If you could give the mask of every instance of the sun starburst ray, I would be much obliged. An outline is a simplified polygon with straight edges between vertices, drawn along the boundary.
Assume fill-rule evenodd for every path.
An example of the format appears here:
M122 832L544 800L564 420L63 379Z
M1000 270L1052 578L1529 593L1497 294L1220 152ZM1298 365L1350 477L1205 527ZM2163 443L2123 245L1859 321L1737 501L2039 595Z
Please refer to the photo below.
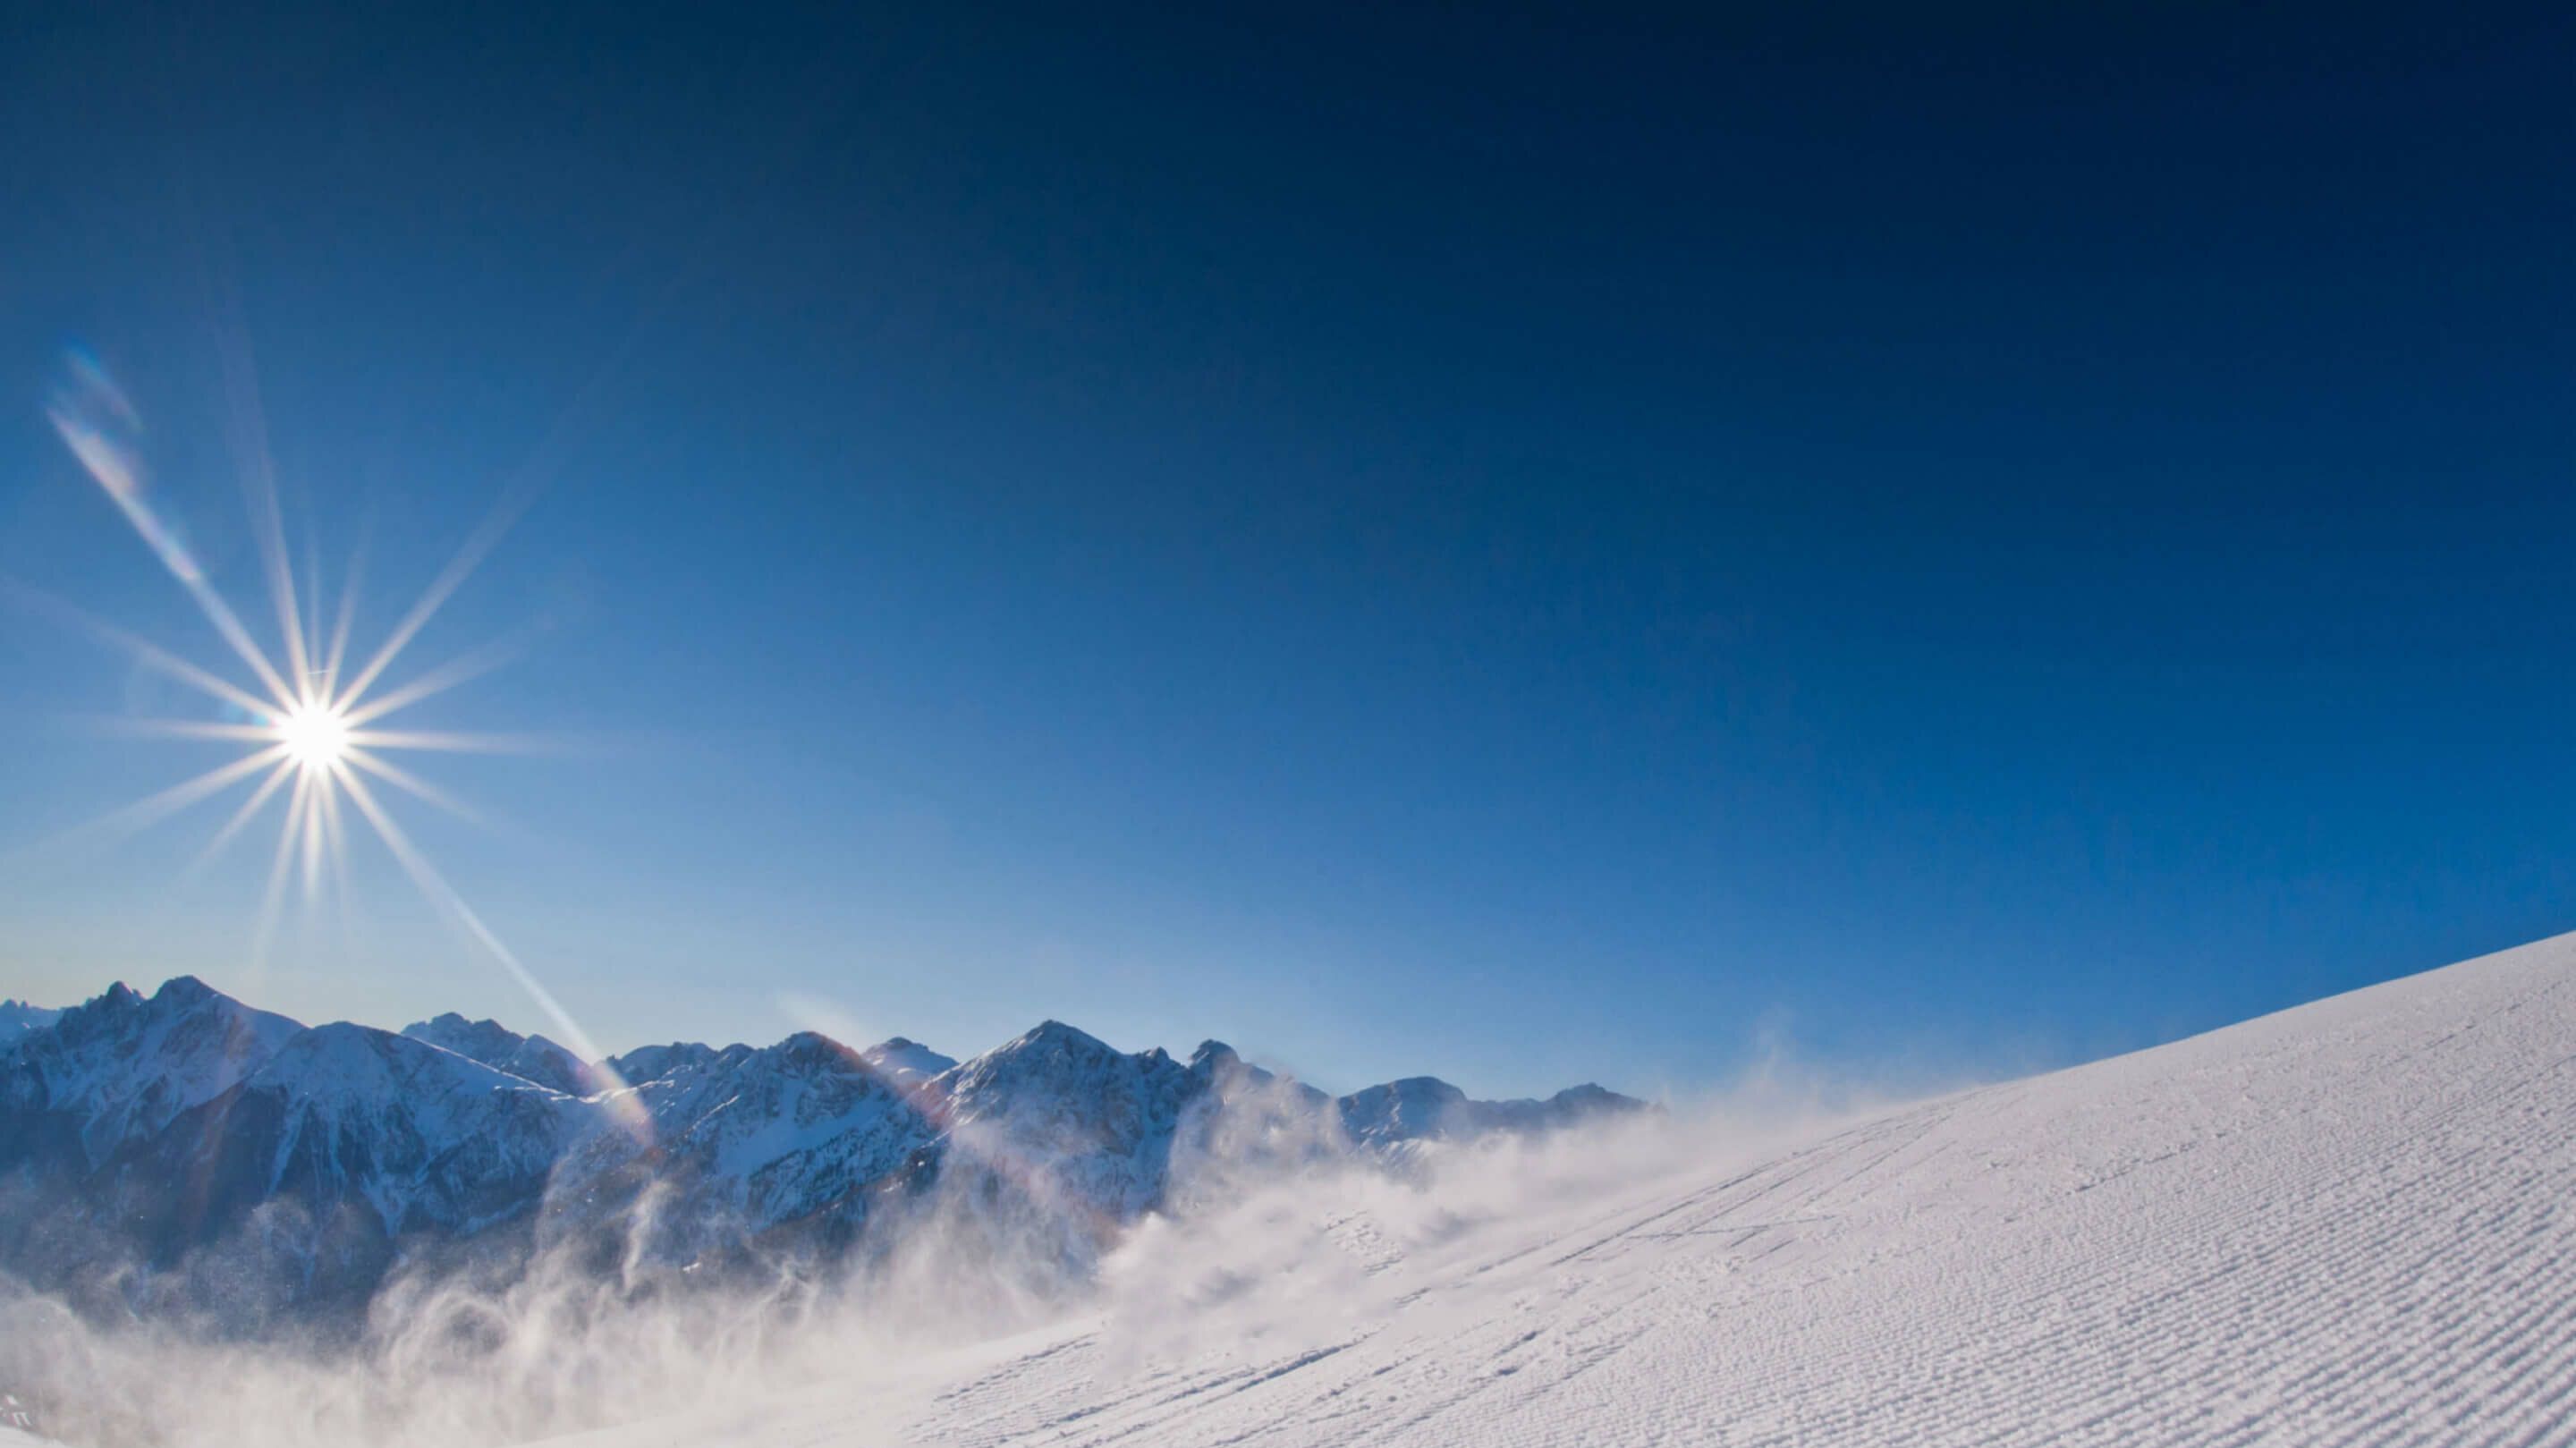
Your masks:
M353 728L406 708L509 664L525 654L537 629L532 625L460 655L361 705L347 709L346 718Z
M346 762L368 772L411 795L464 821L479 825L488 825L489 821L481 811L406 769L360 748L352 747L342 755Z
M341 581L335 609L326 609L317 540L307 530L301 580L292 558L256 384L244 348L224 358L241 489L284 660L283 671L223 598L175 528L154 508L138 447L141 418L94 360L76 353L48 411L62 440L248 669L256 685L248 688L46 593L0 576L0 596L64 621L235 712L231 718L143 717L100 721L111 733L248 744L244 755L57 837L62 841L131 834L254 777L258 780L181 874L192 877L284 796L278 832L258 896L249 963L253 976L264 974L294 888L309 912L326 904L348 925L350 807L440 915L504 968L567 1043L594 1061L599 1054L587 1034L540 979L464 899L385 807L371 780L477 824L489 823L472 806L385 756L395 751L547 752L561 743L540 735L379 727L381 721L507 664L525 652L534 628L513 632L368 697L543 490L543 447L349 681L341 678L354 641L359 589L368 554L363 536Z
M297 695L227 605L201 580L189 585L189 591L197 597L202 609L227 641L249 666L262 683L282 702L292 701Z
M72 381L57 392L46 413L63 442L225 640L269 689L281 699L291 695L280 674L228 604L215 592L180 531L160 516L148 497L147 475L129 437L140 425L132 405L93 360L75 358Z
M302 594L297 612L302 625L306 654L299 677L309 680L322 679L321 656L326 644L322 614L323 602L323 577L318 536L308 522L304 537L303 562L304 576L311 584ZM329 697L328 681L324 681L315 691L321 697Z
M224 398L227 437L282 640L289 674L301 687L314 669L288 550L262 396L245 329L227 297L220 308L222 320L215 330L219 382ZM288 701L301 701L306 695L300 688L280 691Z
M562 752L565 741L545 735L524 733L498 733L443 730L436 731L361 729L350 731L349 743L356 747L418 751L520 754L546 754Z
M357 602L364 573L366 549L363 539L352 552L349 568L342 581L339 607L321 668L326 689L333 690L333 697L337 697L336 682L346 656L354 625Z
M276 701L262 699L148 641L48 592L0 575L0 594L27 610L49 616L121 650L153 670L196 689L219 702L231 704L255 715L275 709Z
M321 892L326 838L323 822L323 801L336 791L317 782L317 786L307 792L304 817L301 827L300 867L304 897L309 901L318 898Z
M12 856L32 856L85 846L100 847L120 841L216 794L285 756L283 745L265 749L216 767L102 815L12 851Z
M329 889L332 910L345 928L347 921L348 874L341 790L320 791L323 800L321 819L329 868Z
M277 728L270 724L249 724L219 721L149 718L108 717L87 717L79 721L105 734L136 737L253 742L277 742Z
M250 962L255 973L265 970L283 909L285 890L297 847L296 822L301 818L303 801L313 787L314 772L298 768L291 771L293 785L254 925Z
M563 1034L565 1042L605 1078L610 1092L622 1094L625 1084L578 1022L471 907L429 860L412 843L407 833L387 814L359 773L341 762L330 772L348 799L424 895L506 970ZM640 1110L622 1095L612 1097L634 1115L629 1125L641 1130Z
M182 879L192 878L213 861L249 824L267 803L298 772L291 758L279 757L260 784L198 853L182 871Z
M354 706L357 702L488 556L534 499L535 488L522 486L508 490L415 603L342 694L343 701Z

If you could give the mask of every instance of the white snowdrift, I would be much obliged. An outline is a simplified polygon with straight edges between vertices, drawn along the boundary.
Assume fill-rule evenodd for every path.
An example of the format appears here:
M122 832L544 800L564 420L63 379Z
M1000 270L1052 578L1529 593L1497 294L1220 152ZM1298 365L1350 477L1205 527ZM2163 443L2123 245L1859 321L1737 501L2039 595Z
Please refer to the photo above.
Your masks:
M601 1445L1126 1444L2555 1444L2576 1442L2576 937L2566 937L2289 1011L2156 1050L1881 1113L1771 1145L1632 1143L1588 1163L1491 1159L1429 1196L1350 1180L1190 1227L1150 1226L1115 1262L1107 1311L1070 1326L958 1353L859 1366L838 1381L583 1440Z

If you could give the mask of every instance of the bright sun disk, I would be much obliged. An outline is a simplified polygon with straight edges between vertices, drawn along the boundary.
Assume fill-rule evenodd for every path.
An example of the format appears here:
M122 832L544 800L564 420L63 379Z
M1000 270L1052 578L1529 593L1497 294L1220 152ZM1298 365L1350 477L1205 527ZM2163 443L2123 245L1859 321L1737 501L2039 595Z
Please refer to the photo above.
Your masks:
M343 712L326 704L307 702L276 718L273 726L278 741L299 766L310 771L328 770L346 755L350 742L350 726Z

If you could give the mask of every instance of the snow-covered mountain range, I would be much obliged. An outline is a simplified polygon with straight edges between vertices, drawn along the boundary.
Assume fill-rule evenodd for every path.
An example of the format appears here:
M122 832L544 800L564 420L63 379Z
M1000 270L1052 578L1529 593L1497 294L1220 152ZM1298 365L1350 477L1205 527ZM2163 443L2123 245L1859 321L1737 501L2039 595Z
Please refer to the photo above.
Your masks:
M1250 1162L1337 1156L1401 1167L1411 1153L1493 1133L1533 1133L1643 1109L1643 1103L1587 1085L1542 1101L1476 1102L1444 1082L1416 1077L1337 1098L1250 1065L1216 1041L1180 1061L1158 1048L1130 1055L1053 1020L964 1063L899 1037L861 1050L808 1031L763 1048L673 1042L590 1063L554 1042L449 1013L393 1033L344 1022L306 1028L181 976L147 998L121 985L66 1011L0 1006L0 1268L95 1308L196 1307L239 1329L363 1302L401 1262L509 1263L547 1245L595 1242L673 1266L839 1252L928 1214L972 1213L975 1231L1010 1236L1015 1258L1079 1269L1141 1214L1211 1192Z

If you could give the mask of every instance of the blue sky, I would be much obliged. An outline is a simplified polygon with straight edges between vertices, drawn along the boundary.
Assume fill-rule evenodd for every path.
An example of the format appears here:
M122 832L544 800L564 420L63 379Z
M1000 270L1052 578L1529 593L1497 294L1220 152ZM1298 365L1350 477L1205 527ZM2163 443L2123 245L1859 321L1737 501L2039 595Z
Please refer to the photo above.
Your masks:
M367 539L359 640L377 638L518 477L543 483L524 518L403 659L407 670L531 629L524 659L422 706L427 725L554 735L554 752L412 761L497 819L489 829L406 810L425 850L601 1043L774 1037L801 1023L977 1051L1053 1015L1131 1048L1220 1036L1337 1087L1427 1070L1486 1093L1723 1081L1765 1040L1864 1074L2015 1070L2124 1049L2575 926L2570 750L2571 106L2563 14L2177 5L1632 18L1486 14L794 13L679 19L470 7L360 17L95 8L12 15L0 70L10 196L1 234L0 570L215 665L224 648L46 424L69 347L92 351L137 406L157 503L247 617L264 619L223 364L251 360L293 541L337 574ZM59 1001L187 970L292 1014L397 1023L447 1007L543 1026L511 980L443 926L378 850L353 842L348 908L294 917L264 967L248 956L273 820L203 872L182 870L227 812L213 804L101 852L50 847L57 831L227 758L225 746L118 738L100 720L208 711L117 654L20 608L0 614L0 991Z

